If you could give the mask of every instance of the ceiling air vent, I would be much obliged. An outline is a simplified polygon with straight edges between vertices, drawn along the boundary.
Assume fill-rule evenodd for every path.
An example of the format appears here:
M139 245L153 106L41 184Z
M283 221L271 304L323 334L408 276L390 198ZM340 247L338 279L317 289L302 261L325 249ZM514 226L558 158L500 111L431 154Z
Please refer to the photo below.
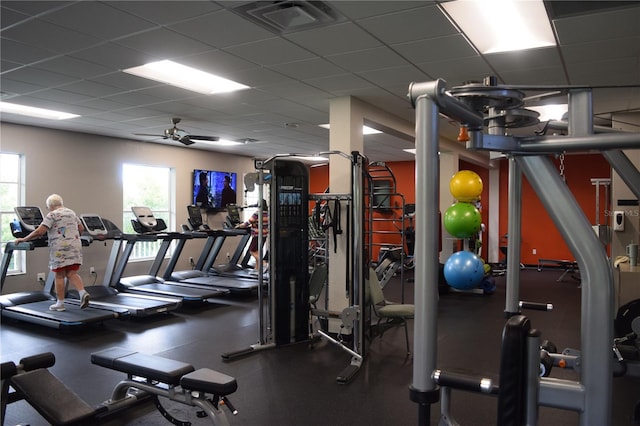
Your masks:
M294 1L286 0L271 2L259 1L241 5L233 9L236 13L269 30L278 34L282 34L319 27L345 20L340 15L323 2L319 1Z

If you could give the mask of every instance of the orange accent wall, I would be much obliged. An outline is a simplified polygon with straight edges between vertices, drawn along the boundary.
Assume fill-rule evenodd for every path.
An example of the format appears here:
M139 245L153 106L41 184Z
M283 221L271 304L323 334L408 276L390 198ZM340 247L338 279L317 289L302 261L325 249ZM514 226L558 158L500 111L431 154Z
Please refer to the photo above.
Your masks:
M523 177L522 194L521 263L536 265L539 258L564 259L574 260L574 258L548 214L540 202L527 180ZM581 154L579 155L566 155L564 161L566 181L590 223L595 224L595 188L591 183L591 178L609 178L611 174L610 164L599 154ZM482 206L481 211L483 223L488 224L489 214L499 214L499 235L507 234L508 227L508 160L499 160L500 174L499 192L500 204L498 212L491 212L488 205L489 177L488 169L460 160L459 170L471 170L479 174L483 181L483 191L481 197ZM412 160L406 162L387 162L396 179L398 192L404 195L406 204L415 203L415 164ZM329 175L328 167L313 167L310 172L310 193L322 192L328 187ZM602 189L600 196L600 223L605 224L605 195ZM486 259L487 246L485 242L481 256ZM483 236L483 241L487 241L488 225ZM559 168L559 160L554 158L555 165ZM534 248L538 251L535 255L531 252ZM377 251L372 258L377 258Z
M521 262L527 264L538 264L538 258L575 260L573 256L558 230L525 177L523 175L522 189ZM591 224L595 224L597 220L595 208L596 198L595 188L591 183L591 178L609 178L611 174L611 169L609 164L601 154L584 154L582 155L566 155L564 161L566 182L575 198ZM508 160L500 161L500 235L506 234L508 227ZM604 224L605 195L602 189L600 195L600 223ZM558 159L553 159L557 167L561 166ZM537 253L533 254L532 250L536 249Z
M326 190L329 185L329 169L328 165L321 165L323 166L311 167L309 170L309 193L322 193Z

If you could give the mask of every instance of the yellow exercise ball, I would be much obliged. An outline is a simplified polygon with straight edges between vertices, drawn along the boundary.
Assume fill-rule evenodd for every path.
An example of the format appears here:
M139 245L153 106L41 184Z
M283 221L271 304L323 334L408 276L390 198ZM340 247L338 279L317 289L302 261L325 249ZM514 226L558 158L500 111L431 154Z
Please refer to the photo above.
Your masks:
M454 174L449 183L450 192L456 200L463 202L472 202L477 200L480 196L482 192L483 186L482 180L478 174L469 170L462 170Z

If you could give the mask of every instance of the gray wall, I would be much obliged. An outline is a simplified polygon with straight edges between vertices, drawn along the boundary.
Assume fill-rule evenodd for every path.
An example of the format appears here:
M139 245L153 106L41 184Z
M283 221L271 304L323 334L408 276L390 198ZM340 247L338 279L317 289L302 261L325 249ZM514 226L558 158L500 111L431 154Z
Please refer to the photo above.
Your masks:
M242 174L254 171L252 158L176 146L147 143L5 123L0 123L0 151L23 154L25 158L25 204L38 206L46 213L45 198L52 193L59 193L64 199L65 205L79 213L96 213L122 226L122 199L121 164L127 163L169 167L175 169L177 227L186 222L187 216L186 206L191 203L192 171L197 168L236 172L238 176L238 203L242 200ZM27 274L6 277L3 293L35 290L43 287L37 281L37 272L48 272L48 255L46 247L27 254ZM89 275L89 266L95 266L99 284L102 280L111 245L107 243L95 243L84 249L84 267L80 270L86 284L91 284L95 279ZM178 269L189 269L188 257L197 258L205 240L193 240L188 242L177 266ZM149 268L150 262L134 262L127 267L125 275L145 274ZM225 214L208 215L208 222L211 227L221 227ZM221 251L223 255L234 249L237 242L230 239Z
M612 204L611 209L614 211L619 210L625 212L625 226L624 231L618 231L612 232L611 249L611 257L614 262L616 257L625 255L625 247L632 242L638 243L640 239L640 206L619 206L617 201L622 200L636 199L637 198L622 180L615 170L612 170ZM637 132L638 125L640 125L640 118L635 114L617 114L614 118L614 128L630 132ZM636 168L640 169L640 150L626 150L624 152Z

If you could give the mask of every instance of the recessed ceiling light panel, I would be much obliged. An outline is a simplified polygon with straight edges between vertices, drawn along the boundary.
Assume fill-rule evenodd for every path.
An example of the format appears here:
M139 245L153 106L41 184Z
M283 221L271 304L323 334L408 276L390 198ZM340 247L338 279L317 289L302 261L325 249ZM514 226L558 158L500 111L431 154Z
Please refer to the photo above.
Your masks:
M124 72L186 89L200 93L207 94L214 94L247 89L250 87L240 83L190 67L168 60L163 60L146 64L141 66L125 69Z
M15 114L39 118L58 120L63 120L78 117L80 117L80 115L63 112L41 108L34 107L0 101L0 112L2 113Z
M554 35L542 0L493 0L489 1L477 0L456 0L439 4L446 13L460 28L481 53L487 54L552 46L556 44Z

